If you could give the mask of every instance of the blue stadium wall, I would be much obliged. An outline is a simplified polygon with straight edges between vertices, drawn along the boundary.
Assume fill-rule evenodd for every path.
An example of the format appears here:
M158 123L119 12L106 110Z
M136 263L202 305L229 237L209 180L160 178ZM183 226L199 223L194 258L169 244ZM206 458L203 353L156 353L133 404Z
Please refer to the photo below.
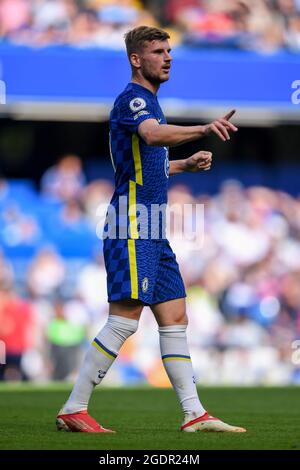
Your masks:
M291 87L298 79L300 88L300 55L284 52L273 54L259 54L251 52L224 50L202 50L179 47L173 50L173 69L171 79L160 91L160 98L164 101L172 100L176 103L194 104L199 103L208 105L253 106L275 109L285 109L299 114L300 107L292 103L292 95L300 98L300 91ZM28 47L11 45L3 43L0 47L0 78L6 82L7 104L19 101L50 101L111 103L131 77L125 52L106 49L81 49L68 46L48 47L35 49Z

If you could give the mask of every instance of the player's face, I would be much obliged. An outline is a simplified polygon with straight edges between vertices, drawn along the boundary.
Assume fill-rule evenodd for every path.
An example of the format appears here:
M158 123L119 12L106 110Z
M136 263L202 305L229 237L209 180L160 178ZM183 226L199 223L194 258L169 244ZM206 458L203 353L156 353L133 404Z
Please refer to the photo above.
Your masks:
M171 58L170 51L171 51L170 46L167 40L163 41L154 40L156 41L148 42L146 43L142 51L139 55L140 61L140 70L143 76L148 80L153 83L158 84L162 83L168 80L170 71L172 56Z

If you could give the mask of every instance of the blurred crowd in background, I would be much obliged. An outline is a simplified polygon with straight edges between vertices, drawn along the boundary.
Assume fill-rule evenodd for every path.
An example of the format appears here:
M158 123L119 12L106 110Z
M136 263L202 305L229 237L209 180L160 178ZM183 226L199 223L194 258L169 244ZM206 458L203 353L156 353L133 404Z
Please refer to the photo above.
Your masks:
M193 245L188 239L178 240L174 231L169 239L177 257L187 290L187 308L189 319L188 336L197 382L207 384L294 384L300 382L300 365L293 361L295 341L300 338L300 199L283 192L261 187L244 187L237 181L227 180L216 195L192 194L189 187L176 183L169 190L169 204L204 204L204 235L201 247ZM105 272L102 253L102 242L97 233L99 220L98 205L109 203L114 186L110 180L97 180L87 183L80 159L75 155L66 155L43 175L39 193L28 181L0 180L0 339L6 344L7 368L0 367L0 380L32 380L38 382L52 380L74 380L84 353L89 343L106 321L108 312ZM157 327L149 308L145 308L141 318L139 330L124 346L117 360L105 380L105 384L129 384L146 382L156 386L168 386L168 382L160 358Z
M35 46L58 45L65 44L84 47L124 48L123 36L127 30L140 25L161 26L170 32L172 45L185 44L192 46L207 47L237 48L269 53L284 49L300 52L300 0L147 0L0 0L0 40L20 44Z

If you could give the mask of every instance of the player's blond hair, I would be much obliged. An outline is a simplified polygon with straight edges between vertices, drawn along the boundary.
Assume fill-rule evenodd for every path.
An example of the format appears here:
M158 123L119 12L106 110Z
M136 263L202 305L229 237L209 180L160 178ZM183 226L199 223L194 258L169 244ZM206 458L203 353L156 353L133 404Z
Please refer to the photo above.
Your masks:
M155 40L162 41L169 39L170 35L165 31L161 29L154 27L143 26L139 26L129 31L125 34L125 41L128 59L132 53L137 53L141 51L144 46L146 42L150 42Z

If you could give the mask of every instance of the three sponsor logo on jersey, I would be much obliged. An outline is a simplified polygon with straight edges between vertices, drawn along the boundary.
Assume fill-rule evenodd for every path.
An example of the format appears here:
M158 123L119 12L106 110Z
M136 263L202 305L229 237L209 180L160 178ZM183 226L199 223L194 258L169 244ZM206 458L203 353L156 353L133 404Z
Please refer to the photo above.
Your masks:
M164 166L165 174L166 178L170 178L169 177L170 164L168 156L168 151L165 159Z

